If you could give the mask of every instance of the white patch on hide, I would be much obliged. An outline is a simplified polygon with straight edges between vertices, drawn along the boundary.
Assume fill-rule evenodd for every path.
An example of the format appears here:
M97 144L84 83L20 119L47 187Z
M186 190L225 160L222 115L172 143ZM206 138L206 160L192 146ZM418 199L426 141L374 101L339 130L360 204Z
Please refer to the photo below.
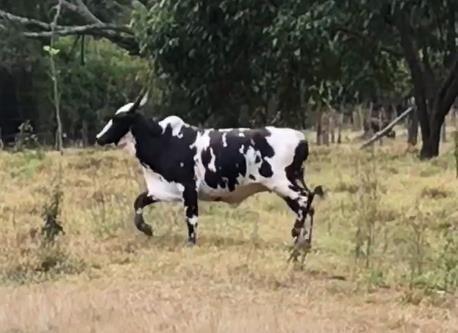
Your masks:
M158 200L166 202L169 201L181 201L183 194L184 186L178 183L174 182L169 182L165 180L162 176L154 172L149 168L143 166L143 171L148 191L148 195L153 197Z
M169 125L172 129L172 135L182 139L183 135L184 134L180 133L182 129L182 127L186 125L186 124L180 117L176 116L169 116L159 122L159 124L163 129L163 133Z
M188 222L193 226L195 226L198 222L198 218L197 216L193 216L190 218L188 218Z
M210 148L210 153L211 157L210 161L208 165L208 169L214 172L216 172L216 167L215 163L216 161L216 157L212 148Z
M134 104L135 103L128 103L124 105L117 110L115 114L118 114L127 112L131 109Z

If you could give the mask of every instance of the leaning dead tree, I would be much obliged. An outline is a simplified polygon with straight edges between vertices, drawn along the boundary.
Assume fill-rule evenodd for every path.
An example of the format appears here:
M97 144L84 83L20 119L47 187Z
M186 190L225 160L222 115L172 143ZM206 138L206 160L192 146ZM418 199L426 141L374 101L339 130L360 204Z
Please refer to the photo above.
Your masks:
M58 82L58 72L56 67L55 58L56 52L54 48L55 42L55 33L58 20L61 13L62 8L63 0L59 0L59 1L55 8L55 13L53 21L51 23L51 29L50 48L48 49L50 62L51 77L53 85L53 100L55 109L56 121L57 125L56 138L56 144L57 148L62 155L63 153L63 139L62 122L60 112L60 96Z
M23 35L28 38L49 40L52 36L89 35L98 38L105 38L116 44L130 53L134 55L139 53L139 46L130 27L126 25L119 24L115 24L104 22L95 15L91 11L82 0L62 0L64 1L54 0L57 6L60 2L62 6L62 16L78 17L78 22L83 22L83 24L67 25L56 25L32 18L20 16L5 11L0 9L0 29L7 23L19 28ZM76 21L72 19L66 21Z
M414 109L413 107L409 107L400 115L391 122L384 128L378 132L373 135L370 139L361 145L360 149L363 149L367 147L384 136L398 123L413 111Z

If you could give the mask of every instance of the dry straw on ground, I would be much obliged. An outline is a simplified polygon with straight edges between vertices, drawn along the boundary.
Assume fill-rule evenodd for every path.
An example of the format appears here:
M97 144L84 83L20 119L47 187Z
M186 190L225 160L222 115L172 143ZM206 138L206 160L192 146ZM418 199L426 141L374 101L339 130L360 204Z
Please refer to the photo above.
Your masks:
M41 212L52 196L52 185L58 166L59 154L27 151L15 154L0 152L0 295L0 332L350 332L458 332L458 315L456 305L458 274L458 185L455 175L454 156L451 150L432 162L419 162L400 142L370 152L359 152L354 145L318 148L313 146L307 169L307 181L313 185L323 184L328 193L325 199L317 200L313 250L303 268L286 263L290 242L289 233L294 217L282 201L273 195L261 194L251 198L235 209L223 204L202 204L198 246L191 249L184 246L186 232L181 205L160 204L147 210L146 218L155 228L155 237L148 238L136 231L132 223L132 201L144 186L136 163L118 151L67 150L63 158L63 193L60 220L66 232L52 245L44 246L39 231L42 224Z

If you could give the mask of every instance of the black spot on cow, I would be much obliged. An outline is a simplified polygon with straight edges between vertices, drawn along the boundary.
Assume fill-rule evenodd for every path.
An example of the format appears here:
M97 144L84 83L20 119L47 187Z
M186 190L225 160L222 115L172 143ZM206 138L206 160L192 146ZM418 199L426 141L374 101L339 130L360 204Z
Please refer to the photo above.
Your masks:
M251 180L256 180L255 176L250 174L249 177Z
M304 139L296 147L292 163L285 168L286 176L293 186L293 187L298 188L298 182L305 187L304 181L303 176L304 178L304 171L303 164L306 160L308 156L309 152L308 148L308 144Z
M261 165L259 169L259 172L262 176L267 178L272 177L273 173L271 166L268 162L264 160Z
M225 133L216 130L208 133L210 137L210 144L208 148L202 151L202 162L205 168L205 181L210 187L217 188L218 186L222 188L227 188L231 191L233 191L238 183L237 177L241 176L245 176L247 167L244 153L242 147L247 144L247 140L244 136L240 136L238 130L229 131ZM212 153L214 156L214 164L215 170L210 170L210 165L212 158ZM223 142L223 133L225 136L225 145Z
M266 137L270 136L270 132L266 129L259 129L254 132L252 136L252 140L254 149L260 153L262 162L258 172L264 177L272 177L273 173L271 166L265 159L267 157L273 157L274 153L273 148L269 144Z
M223 131L213 130L207 133L210 137L210 143L208 148L202 151L201 157L205 170L205 181L207 185L213 188L221 187L233 191L239 183L238 180L239 176L246 177L247 169L246 153L251 146L257 153L256 163L261 163L259 170L260 174L265 177L272 177L273 173L271 165L264 158L274 156L274 150L269 144L266 139L271 133L265 129L244 130L234 129L227 131ZM214 154L214 164L215 169L210 169L210 164ZM223 141L223 134L225 138Z

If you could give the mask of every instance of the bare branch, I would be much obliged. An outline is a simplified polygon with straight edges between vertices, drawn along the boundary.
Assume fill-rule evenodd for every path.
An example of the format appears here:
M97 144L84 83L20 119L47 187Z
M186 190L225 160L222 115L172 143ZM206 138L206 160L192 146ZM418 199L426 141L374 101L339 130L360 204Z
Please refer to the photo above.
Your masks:
M30 26L34 26L34 27L48 30L51 28L50 24L35 19L27 18L15 15L4 11L0 9L0 19L2 19L18 23L23 25Z
M53 20L50 25L52 34L54 34L54 32L56 28L58 19L59 19L61 11L62 5L62 1L64 0L59 0L57 6L54 8L56 8L56 12L54 17Z
M94 15L84 3L82 0L75 0L76 4L70 2L66 0L63 0L63 5L68 9L77 13L87 21L87 22L92 23L104 23Z
M135 39L131 30L127 25L117 25L101 23L95 23L79 26L63 26L56 23L54 32L56 36L60 36L86 34L98 37L106 38L114 43L130 52L130 54L138 54L139 50L138 44ZM31 38L50 38L52 35L52 29L51 24L41 21L16 15L0 10L0 23L2 20L12 22L31 30L23 32L24 36ZM69 4L67 0L62 0L62 6L65 7Z
M54 31L55 35L60 36L64 36L82 34L88 34L106 37L106 32L110 30L114 31L123 32L132 36L132 32L126 27L107 24L101 24L94 24L78 26L61 26L56 30ZM39 32L23 32L24 36L32 38L51 37L53 31L43 31Z
M78 7L75 5L65 0L63 0L62 3L63 6L68 9L72 11L78 11Z

